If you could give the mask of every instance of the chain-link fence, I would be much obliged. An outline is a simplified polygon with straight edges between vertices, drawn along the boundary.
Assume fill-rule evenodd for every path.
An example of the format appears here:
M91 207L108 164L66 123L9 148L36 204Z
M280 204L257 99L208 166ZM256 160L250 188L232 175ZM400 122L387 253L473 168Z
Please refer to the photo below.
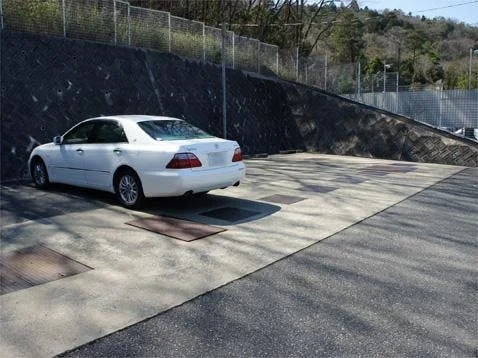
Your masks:
M478 90L466 91L432 91L422 88L400 86L399 73L391 72L386 64L381 72L364 74L359 64L330 64L327 57L314 54L305 59L300 57L298 48L282 49L255 39L238 35L231 31L225 31L224 37L221 29L208 26L201 22L173 16L167 12L132 6L127 1L119 0L0 0L0 27L14 31L38 33L126 46L149 48L164 52L170 52L186 57L217 64L221 63L222 43L224 42L226 61L228 67L304 83L383 109L408 116L430 124L442 127L459 127L470 126L478 129Z
M430 89L424 90L420 88L415 88L411 86L399 86L398 91L390 92L364 92L360 94L349 94L344 96L362 103L410 117L414 119L434 126L443 128L456 129L465 127L474 128L478 128L478 89L470 90L454 90Z
M205 59L206 61L218 64L221 63L221 49L222 33L221 29L216 28L208 26L204 26L205 38Z
M260 42L259 47L259 55L258 53L259 61L259 73L268 75L269 74L278 74L279 61L278 46L272 45L266 43Z
M150 48L165 52L171 51L171 33L169 24L170 22L170 13L153 10L151 10L139 7L130 7L130 8L129 26L130 36L130 45L136 47L141 47Z
M248 71L255 72L259 72L260 64L259 60L260 44L259 40L238 35L234 35L235 58L234 62L235 64L235 68Z
M1 27L15 31L40 33L125 46L150 48L165 52L171 52L186 57L221 64L221 47L224 40L226 61L228 67L267 74L277 74L279 70L278 46L263 43L256 39L236 35L233 31L226 30L223 38L221 29L208 26L201 22L174 16L167 12L132 6L127 1L119 0L0 0Z
M114 43L118 45L128 46L131 45L131 33L130 10L129 3L121 1L114 1L114 24L115 28L114 32L115 36Z
M182 56L201 60L205 60L206 56L205 45L205 27L204 23L174 16L170 16L171 36L171 52Z
M2 22L2 29L7 28L14 31L39 33L60 36L64 36L65 14L64 10L65 8L62 0L39 1L11 0L4 0L0 2L0 7Z
M297 47L292 49L279 49L278 55L279 57L278 72L278 76L287 80L298 81L299 65L298 51Z

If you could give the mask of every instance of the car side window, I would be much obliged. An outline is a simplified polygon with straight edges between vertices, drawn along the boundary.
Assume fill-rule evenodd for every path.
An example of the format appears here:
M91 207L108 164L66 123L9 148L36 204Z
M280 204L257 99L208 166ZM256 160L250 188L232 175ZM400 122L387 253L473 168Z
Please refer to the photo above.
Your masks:
M79 125L67 133L63 138L62 144L76 144L87 143L89 138L89 136L95 124L92 122L87 122Z
M127 138L123 129L119 124L113 121L98 121L89 139L89 143L121 143L128 142Z

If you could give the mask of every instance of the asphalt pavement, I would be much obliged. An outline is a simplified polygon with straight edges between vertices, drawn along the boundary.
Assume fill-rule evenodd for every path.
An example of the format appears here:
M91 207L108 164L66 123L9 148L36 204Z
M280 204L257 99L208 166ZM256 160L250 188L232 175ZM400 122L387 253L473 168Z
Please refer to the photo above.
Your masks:
M200 357L245 356L263 357L308 356L367 356L435 356L476 357L478 344L477 320L478 256L478 169L472 168L457 173L399 202L320 241L238 279L143 321L65 353L63 357Z

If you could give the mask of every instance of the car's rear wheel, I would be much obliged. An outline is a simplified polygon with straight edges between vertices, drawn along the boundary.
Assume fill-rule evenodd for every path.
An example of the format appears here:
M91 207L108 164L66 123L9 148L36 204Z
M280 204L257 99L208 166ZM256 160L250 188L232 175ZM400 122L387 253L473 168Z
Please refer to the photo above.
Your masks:
M42 159L38 158L35 158L32 163L31 166L31 175L35 185L37 188L44 189L48 187L49 183L49 179L47 170L45 165Z
M124 170L117 176L117 180L115 182L115 189L117 197L119 201L124 207L131 208L138 208L142 205L144 198L141 182L137 174L132 170Z

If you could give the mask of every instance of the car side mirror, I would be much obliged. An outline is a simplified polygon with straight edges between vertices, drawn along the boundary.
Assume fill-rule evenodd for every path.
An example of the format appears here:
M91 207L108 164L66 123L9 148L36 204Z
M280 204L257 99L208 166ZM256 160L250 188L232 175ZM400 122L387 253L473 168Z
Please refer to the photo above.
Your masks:
M60 136L55 136L53 139L54 144L56 145L60 145L62 142L62 137Z

